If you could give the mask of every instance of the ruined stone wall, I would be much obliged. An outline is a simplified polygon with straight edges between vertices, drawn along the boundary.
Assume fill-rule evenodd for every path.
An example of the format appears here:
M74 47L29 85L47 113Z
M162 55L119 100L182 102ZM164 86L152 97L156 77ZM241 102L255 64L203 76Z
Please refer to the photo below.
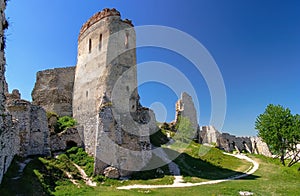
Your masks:
M4 50L5 46L5 29L9 26L6 20L4 11L6 6L6 0L0 0L0 183L1 183L3 176L7 170L10 165L13 158L17 151L16 142L17 144L17 136L13 128L13 124L11 116L6 110L5 105L6 99L5 94L7 90L7 84L5 78L5 67L6 63Z
M197 117L197 112L195 108L194 103L191 96L185 92L184 91L181 95L181 97L176 103L176 111L175 120L175 124L177 124L179 120L179 117L184 117L190 120L191 126L193 130L194 134L195 132L195 135L199 128Z
M225 133L221 133L219 137L217 142L217 146L220 148L225 150L226 151L230 152L234 151L243 152L253 153L253 148L252 143L250 139L250 137L239 137Z
M59 151L63 151L67 149L69 147L77 146L78 147L82 147L83 145L83 143L78 132L76 128L69 128L64 131L60 133L56 134L52 134L50 137L50 144L51 150L52 152Z
M201 142L199 143L212 144L217 144L218 140L218 139L220 136L220 132L217 131L214 126L202 126L201 129L200 136Z
M19 141L16 133L13 128L13 124L12 119L10 114L3 111L0 115L0 183L1 183L3 176L6 172L12 161L15 154L17 154Z
M72 107L73 89L75 73L75 67L68 67L64 68L58 68L41 71L37 72L36 81L34 88L32 92L32 96L33 104L43 107L47 111L54 112L61 116L72 116Z
M228 152L236 151L241 152L246 152L250 153L261 154L267 156L271 156L271 154L268 147L266 143L262 141L262 139L258 137L239 137L232 135L228 133L221 133L212 126L202 126L200 132L199 143L204 144L216 145L216 147L217 147L224 150Z
M0 111L4 111L5 109L5 96L6 84L7 86L5 79L5 65L6 63L4 51L5 47L5 30L8 26L8 23L5 17L5 13L4 13L6 5L6 0L1 0L0 3Z
M79 125L79 130L80 134L83 139L85 148L87 152L95 157L95 173L103 173L104 169L109 166L113 166L120 169L120 176L130 175L128 171L132 171L134 166L141 165L145 165L151 157L149 133L149 127L140 122L136 121L139 107L137 89L135 38L135 33L131 23L127 20L121 20L119 11L112 9L104 9L103 11L96 14L85 23L81 29L78 41L78 56L75 77L73 103L73 114ZM144 123L153 122L150 120ZM136 166L134 169L140 169Z
M18 147L18 152L17 152L20 156L25 157L31 155L50 155L50 148L49 144L50 140L50 135L49 133L47 119L45 110L39 106L32 105L30 102L21 99L20 94L17 90L14 90L13 93L7 96L7 108L12 116L14 122L14 130L16 133L18 142L14 145Z
M267 144L265 142L264 143L260 137L251 137L250 139L252 143L253 148L253 152L256 154L260 154L268 157L272 157L272 154L269 149Z

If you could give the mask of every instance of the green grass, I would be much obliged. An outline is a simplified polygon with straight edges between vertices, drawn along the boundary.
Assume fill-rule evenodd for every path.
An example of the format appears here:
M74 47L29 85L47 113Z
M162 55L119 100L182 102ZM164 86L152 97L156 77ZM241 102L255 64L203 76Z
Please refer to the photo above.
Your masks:
M134 184L171 184L173 179L169 174L166 166L162 166L163 174L157 173L156 169L137 173L133 176L133 180L122 181L109 179L99 176L95 178L99 180L97 187L87 187L79 177L80 188L70 182L64 174L63 170L67 170L75 176L79 173L76 168L70 167L68 163L70 155L60 155L58 159L34 158L27 166L22 177L18 180L12 181L11 178L17 175L18 166L15 162L19 160L16 158L6 174L0 188L1 195L14 195L18 194L29 195L89 195L93 196L102 195L177 195L181 195L185 194L192 195L239 195L238 191L248 191L252 192L256 195L300 195L300 178L299 163L290 168L282 166L279 161L274 159L256 155L249 156L259 162L260 166L257 172L245 178L213 185L204 185L195 187L177 188L149 189L117 190L115 187ZM174 149L185 152L175 160L180 167L185 180L195 182L204 181L226 177L247 169L249 164L230 156L225 155L218 149L201 146L195 143L193 143L184 150L182 144L177 144L170 149L164 149L168 154L179 155Z
M69 159L78 165L82 167L86 174L90 177L93 175L94 165L94 161L93 157L89 156L83 149L84 148L74 147L70 149L69 148L66 153Z
M200 145L192 141L187 147L183 144L176 144L173 148L177 150L182 152L174 161L180 168L182 176L183 174L185 182L201 182L203 181L220 179L238 175L250 168L252 164L244 160L241 160L224 154L218 149L211 147ZM177 151L166 149L167 154L177 153ZM186 148L181 149L182 145ZM172 155L173 157L176 155Z

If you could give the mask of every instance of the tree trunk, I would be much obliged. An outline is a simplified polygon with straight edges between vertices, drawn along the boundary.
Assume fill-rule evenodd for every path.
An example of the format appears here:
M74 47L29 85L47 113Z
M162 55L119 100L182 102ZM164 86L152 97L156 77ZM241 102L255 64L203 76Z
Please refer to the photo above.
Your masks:
M285 150L283 149L281 149L281 155L280 160L283 165L284 167L285 165L285 158L284 160L285 156Z

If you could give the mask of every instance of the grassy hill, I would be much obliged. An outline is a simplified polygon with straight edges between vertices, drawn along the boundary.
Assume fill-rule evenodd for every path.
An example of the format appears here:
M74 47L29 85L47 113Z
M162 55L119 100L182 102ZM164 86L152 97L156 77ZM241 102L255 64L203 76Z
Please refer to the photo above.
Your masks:
M299 163L290 168L284 167L276 160L256 155L248 155L260 163L260 167L257 172L243 179L212 185L204 185L195 187L179 188L149 189L117 190L116 187L125 185L138 184L172 184L173 178L168 171L168 166L162 166L160 170L155 169L136 173L131 180L123 181L107 179L102 176L97 176L93 179L98 182L96 187L90 187L85 184L77 169L72 166L72 162L78 163L85 169L88 174L92 169L90 164L93 160L89 157L80 149L73 149L66 154L60 155L57 159L47 158L33 157L20 175L17 162L23 162L17 157L4 178L3 182L0 187L0 195L15 195L19 194L28 195L111 195L178 195L184 194L195 195L239 195L239 191L248 191L252 192L256 195L300 195L300 178ZM221 150L200 145L192 142L186 149L179 145L175 145L170 148L164 148L165 152L169 155L178 157L173 161L178 164L185 181L190 182L198 182L230 177L230 176L239 174L249 168L251 164L243 160L240 160L230 156L224 155ZM73 184L66 175L66 171L71 174L78 183L78 185ZM159 158L154 156L153 159Z

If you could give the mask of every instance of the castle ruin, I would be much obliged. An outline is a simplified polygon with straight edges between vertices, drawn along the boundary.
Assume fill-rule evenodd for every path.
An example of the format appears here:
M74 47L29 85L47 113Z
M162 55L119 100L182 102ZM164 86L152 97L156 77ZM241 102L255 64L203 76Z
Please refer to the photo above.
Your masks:
M85 146L85 150L95 158L95 174L103 173L105 169L110 166L118 168L120 172L120 176L127 176L134 170L139 170L146 165L151 157L151 152L150 137L151 131L148 123L155 123L155 118L153 114L150 118L149 110L142 108L139 102L139 97L137 89L135 37L135 32L132 23L128 20L122 20L118 11L114 9L105 9L90 18L81 28L78 40L78 52L73 95L73 116L79 123L78 129ZM139 121L142 117L145 121ZM145 111L140 113L141 109Z
M156 121L154 112L147 108L141 106L137 89L136 50L136 37L134 28L130 20L122 20L119 12L115 9L105 9L91 17L81 28L78 39L78 46L77 65L73 67L51 69L38 72L35 86L32 93L32 103L22 99L20 94L16 89L9 95L4 75L5 70L4 41L4 30L8 27L4 12L6 1L0 0L0 33L1 37L0 42L0 183L15 154L24 157L32 155L50 155L51 151L65 150L69 145L83 146L88 153L94 157L95 161L94 174L108 174L112 172L115 178L131 175L133 171L138 171L145 167L152 157L150 139L150 135L157 131ZM176 105L176 114L175 125L180 116L187 117L191 122L192 128L198 132L198 143L205 143L218 142L220 148L232 152L232 139L238 147L240 139L216 132L212 133L210 129L199 130L196 111L191 96L184 92ZM51 134L49 129L51 119L47 119L46 111L54 112L61 116L67 115L72 116L77 120L78 124L76 128L69 129L59 134ZM247 139L246 143L251 151L255 148L258 154L263 141L255 139Z

